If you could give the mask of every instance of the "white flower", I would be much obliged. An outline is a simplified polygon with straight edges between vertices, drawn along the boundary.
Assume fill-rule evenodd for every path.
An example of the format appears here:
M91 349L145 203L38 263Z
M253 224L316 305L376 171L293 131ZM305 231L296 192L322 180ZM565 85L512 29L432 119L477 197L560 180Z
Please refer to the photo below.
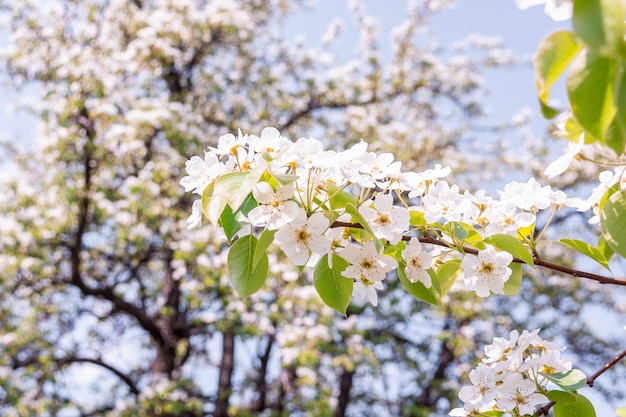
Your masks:
M354 246L347 246L339 255L351 264L343 271L342 275L355 280L354 292L363 299L366 295L368 299L375 307L377 304L377 298L375 289L383 289L381 282L384 279L387 272L397 267L397 261L389 256L384 255L381 248L380 252L376 249L374 241L367 241L362 247Z
M200 226L203 217L202 206L202 199L198 199L193 202L192 209L192 213L186 221L188 225L187 228L190 229Z
M525 210L545 209L551 205L551 198L552 191L550 186L541 186L534 178L530 178L526 183L521 183L514 181L511 182L506 185L504 191L500 192L502 201L506 201L514 203L519 208Z
M248 212L248 218L253 226L265 226L270 230L275 230L288 223L297 217L300 209L297 203L288 199L292 197L294 192L294 184L290 183L284 186L278 185L276 192L268 182L260 182L253 188L253 197L261 204Z
M379 194L375 199L373 208L366 206L359 207L360 214L366 219L373 231L376 237L380 239L387 239L390 244L394 245L400 241L404 232L409 228L410 215L408 209L401 207L393 207L393 198L391 194Z
M190 160L186 161L186 170L189 175L182 178L180 182L187 192L193 190L193 192L201 195L207 186L221 175L232 170L234 164L230 162L226 164L219 162L218 157L214 154L206 151L204 160L197 156L193 156Z
M462 387L458 395L461 400L465 403L465 409L469 411L474 408L490 402L497 398L498 391L497 386L496 371L492 368L481 362L477 367L470 372L469 377L473 385Z
M582 150L584 146L584 134L580 134L578 142L576 143L571 142L565 147L563 155L549 165L543 173L549 177L547 178L552 178L559 175L565 171L576 157Z
M521 373L514 373L507 376L499 389L500 397L497 401L497 406L503 410L513 411L516 407L520 415L534 414L536 406L549 402L548 398L544 395L536 392L537 388L535 383L528 379L524 379Z
M236 156L239 150L245 147L247 143L248 135L243 135L241 131L242 130L238 130L238 136L236 137L232 134L227 134L223 135L218 138L218 144L217 148L208 146L209 148L214 154L219 155L223 155Z
M321 213L315 213L308 217L303 209L299 209L298 215L289 223L281 227L275 235L275 239L279 244L283 251L294 265L305 265L310 255L309 250L317 254L322 255L329 248L330 242L324 237L324 233L328 228L331 222Z
M523 9L538 5L545 4L544 12L555 21L561 21L571 19L573 12L572 0L516 0L518 8Z
M434 187L430 188L427 194L422 197L422 202L425 214L426 222L431 223L435 222L443 218L447 221L459 221L465 211L469 209L471 205L470 201L463 195L459 193L459 188L455 185L449 186L446 181L439 181Z
M358 298L363 299L367 299L373 306L377 306L377 295L376 290L380 290L385 289L381 281L374 282L370 282L365 280L358 280L354 283L353 292Z
M361 154L355 163L359 171L370 176L376 180L381 180L389 176L395 176L399 175L401 164L399 161L393 162L394 158L393 154L389 153L382 153L378 155L372 152Z
M420 281L429 289L432 285L432 280L427 270L431 268L432 257L430 253L422 251L420 241L413 236L402 253L402 256L406 264L405 273L410 282L414 283Z
M506 200L508 201L498 201L491 205L485 215L488 222L485 228L485 235L489 236L495 234L505 233L512 234L516 234L518 229L522 227L527 227L533 224L536 218L534 214L527 212L519 212L513 202Z
M272 156L291 143L288 139L280 135L280 132L275 128L271 127L267 127L262 130L261 137L252 135L248 137L248 145L257 153L267 153Z
M428 187L432 185L440 178L447 176L451 172L451 168L446 166L442 168L440 164L436 164L435 168L426 170L426 171L419 173L409 172L400 174L401 189L409 191L408 197L413 198L422 196L427 191Z
M513 259L512 255L507 252L498 252L491 246L486 249L478 251L478 256L470 254L465 255L461 265L465 275L464 281L468 290L474 290L479 297L488 297L491 291L496 294L503 294L504 283L508 280L512 272L508 265Z

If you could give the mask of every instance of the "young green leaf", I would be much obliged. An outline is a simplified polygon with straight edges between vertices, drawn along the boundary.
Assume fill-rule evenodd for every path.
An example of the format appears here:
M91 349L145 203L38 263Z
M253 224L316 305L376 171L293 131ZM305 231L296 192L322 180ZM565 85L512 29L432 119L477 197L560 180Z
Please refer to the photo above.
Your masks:
M265 229L259 238L258 242L255 249L253 260L253 266L257 266L262 259L267 257L266 253L267 249L273 241L276 230L271 230Z
M542 376L554 383L562 389L569 392L573 392L585 386L587 381L585 374L581 371L577 369L573 369L567 372L554 374L541 373Z
M617 155L621 155L624 151L626 146L626 62L623 61L621 65L620 77L616 83L619 87L615 92L615 99L617 107L617 113L607 132L607 136L605 140L607 146L611 148Z
M254 266L254 259L255 251L258 241L253 235L246 235L235 241L228 253L228 267L232 286L239 295L244 298L258 291L263 285L266 279L268 271L268 258L265 251L260 257Z
M495 234L484 239L484 242L492 245L499 249L509 253L515 257L520 259L530 266L534 266L532 255L528 248L513 236L506 234Z
M255 186L259 181L265 170L264 166L259 166L248 172L234 172L222 175L215 181L214 195L218 196L224 199L235 213L244 202Z
M626 191L617 191L605 203L600 212L600 222L603 236L609 246L616 252L626 258L626 221L623 220L626 218Z
M590 401L585 397L579 394L574 394L576 397L575 401L571 402L556 402L553 408L554 413L554 417L596 417L595 409Z
M576 250L594 260L606 268L610 270L608 262L606 258L603 253L599 250L590 245L585 242L579 240L573 239L561 239L560 242L565 245L571 248Z
M603 255L608 262L614 254L615 253L613 249L608 245L606 241L602 235L601 234L598 240L597 247L597 248Z
M519 291L521 287L523 274L522 273L522 264L513 262L508 267L513 271L509 278L504 284L503 292L507 295L512 296L516 295Z
M417 298L430 304L437 305L441 305L441 298L434 286L434 285L428 288L420 281L414 283L410 282L406 275L405 271L406 265L402 262L399 261L397 271L399 279L402 284L408 292ZM435 281L435 274L431 269L428 272L434 284Z
M439 267L436 272L436 281L433 282L437 287L441 296L445 295L452 286L456 280L461 268L461 260L452 260L448 261Z
M347 191L342 189L335 184L329 182L327 185L327 193L329 197L330 203L330 208L334 210L336 209L345 208L347 204L351 204L355 206L358 204L358 200L352 194Z
M235 235L241 228L241 224L236 220L236 216L232 211L229 206L226 206L221 214L219 223L222 228L223 229L229 244L232 243L232 239Z
M573 15L573 26L576 33L589 47L599 54L608 55L617 55L623 52L624 48L624 31L625 9L623 0L574 0Z
M600 56L590 51L584 50L573 62L567 80L567 90L573 114L576 119L583 129L599 140L604 141L606 132L617 112L614 96L614 86L616 78L617 62L613 59Z
M574 403L576 400L576 394L570 392L558 390L553 390L546 393L546 396L552 401L559 403Z
M427 223L425 219L425 215L423 212L416 210L409 209L410 219L410 225L415 226L425 226Z
M551 118L555 116L559 113L547 105L551 87L569 65L581 48L572 32L561 30L550 34L542 40L534 57L535 78L538 96L541 104L544 117Z
M320 259L315 268L313 279L315 288L323 301L330 307L346 316L346 311L351 299L353 290L353 280L340 275L350 264L342 258L334 254L330 254L332 257L332 269L328 264L328 253Z

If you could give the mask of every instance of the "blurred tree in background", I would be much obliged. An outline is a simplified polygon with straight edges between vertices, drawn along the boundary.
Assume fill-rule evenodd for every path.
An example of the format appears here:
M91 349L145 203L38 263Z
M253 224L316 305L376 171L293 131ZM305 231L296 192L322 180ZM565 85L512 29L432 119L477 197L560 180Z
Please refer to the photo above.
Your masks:
M376 308L354 301L345 319L325 306L314 291L309 273L302 274L278 254L271 254L270 275L264 290L243 301L229 287L224 241L209 226L187 230L192 197L179 185L185 161L227 132L259 133L264 126L275 126L287 137L316 136L340 150L364 138L375 150L392 152L410 169L427 169L438 163L449 165L466 183L481 184L499 174L525 170L525 176L541 168L541 146L509 152L499 140L502 132L514 137L523 120L502 124L490 133L477 129L483 115L481 70L515 63L511 54L495 41L474 37L452 52L435 45L430 19L453 1L421 0L408 7L405 21L394 29L390 45L382 45L377 24L358 2L349 2L359 30L358 52L348 59L336 56L332 47L342 25L332 21L324 37L311 45L294 40L284 29L290 17L308 7L304 2L280 0L0 0L12 43L4 53L2 70L18 88L34 85L41 100L36 144L24 150L7 143L16 172L0 186L0 413L7 416L238 416L254 415L413 416L447 415L480 344L513 327L546 327L542 334L577 342L568 354L586 358L580 366L598 367L615 351L614 340L599 339L580 317L581 305L614 305L609 294L586 282L530 271L517 298L494 296L482 304L471 294L451 291L441 308L414 299L391 279ZM580 185L592 173L582 172L568 181ZM609 381L603 388L610 398L621 398ZM553 258L569 261L564 253L554 250ZM564 216L563 226L579 224ZM613 374L624 381L624 370Z

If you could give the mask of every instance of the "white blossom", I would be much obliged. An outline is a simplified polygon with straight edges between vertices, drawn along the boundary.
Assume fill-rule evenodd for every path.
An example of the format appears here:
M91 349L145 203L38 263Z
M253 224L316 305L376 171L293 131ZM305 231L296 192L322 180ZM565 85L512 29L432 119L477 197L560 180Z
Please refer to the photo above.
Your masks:
M288 223L297 217L299 213L299 206L295 201L289 200L293 196L294 190L293 182L283 186L278 185L275 192L269 183L263 181L258 183L253 190L253 196L260 204L248 213L248 218L253 226L265 226L270 230L276 230Z
M280 228L275 235L275 239L279 244L283 251L294 265L305 265L310 255L310 251L318 255L322 255L329 247L329 242L324 235L329 226L329 220L321 213L315 213L308 217L303 209L299 209L298 215L290 222Z
M420 241L413 236L408 243L405 250L402 252L402 256L406 264L405 273L410 282L414 283L420 281L429 289L432 285L432 280L427 270L431 268L432 257L430 253L422 250Z
M488 297L491 291L496 294L503 294L504 288L504 284L509 278L512 272L508 265L512 262L513 258L511 254L507 252L497 252L494 247L490 246L487 249L479 251L477 256L472 254L466 254L461 264L465 276L464 281L467 289L475 291L478 296L483 297Z
M397 207L393 205L393 196L388 193L377 195L373 203L374 208L364 205L358 208L360 213L365 219L372 229L376 237L380 239L387 239L392 246L400 241L404 232L408 231L410 217L408 209L401 207Z

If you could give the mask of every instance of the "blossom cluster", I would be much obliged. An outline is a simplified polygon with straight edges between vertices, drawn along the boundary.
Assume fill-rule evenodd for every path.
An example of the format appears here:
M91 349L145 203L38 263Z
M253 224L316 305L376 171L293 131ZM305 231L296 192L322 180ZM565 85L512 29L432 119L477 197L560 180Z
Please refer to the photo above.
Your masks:
M561 350L550 342L542 340L538 335L539 329L531 331L523 330L521 334L516 330L511 331L509 339L495 337L493 343L484 347L485 358L468 374L472 385L462 387L458 396L464 403L464 407L454 409L450 412L450 416L477 416L488 411L500 411L509 413L514 416L533 415L538 405L550 402L544 393L548 391L546 387L549 381L545 376L565 372L571 370L571 362L560 357Z
M525 183L513 182L506 185L498 198L492 198L482 190L472 193L444 180L451 170L439 165L421 172L404 172L392 154L368 152L368 144L362 141L343 151L325 150L321 142L313 138L299 138L295 143L284 137L274 128L265 128L260 135L228 134L219 137L217 146L208 148L204 157L194 156L185 164L188 175L180 180L184 189L203 196L192 204L192 214L187 221L190 227L197 227L206 216L212 224L219 225L226 205L238 200L232 209L239 225L249 225L238 232L239 236L261 230L272 231L274 239L294 265L314 267L325 254L331 264L333 255L337 255L350 264L341 275L354 280L353 293L377 305L377 295L388 272L401 267L410 283L421 282L427 289L432 286L432 277L444 256L455 249L474 244L475 250L463 254L459 270L466 288L481 297L504 293L504 285L511 275L512 255L481 240L487 237L504 234L517 238L523 229L527 236L534 226L538 211L553 207L557 208L568 202L565 193L540 185L533 177ZM434 249L419 238L436 237L448 250ZM219 187L232 174L246 177L234 187ZM480 238L471 242L465 240L471 234ZM244 192L238 199L231 195ZM461 234L452 225L463 230Z

